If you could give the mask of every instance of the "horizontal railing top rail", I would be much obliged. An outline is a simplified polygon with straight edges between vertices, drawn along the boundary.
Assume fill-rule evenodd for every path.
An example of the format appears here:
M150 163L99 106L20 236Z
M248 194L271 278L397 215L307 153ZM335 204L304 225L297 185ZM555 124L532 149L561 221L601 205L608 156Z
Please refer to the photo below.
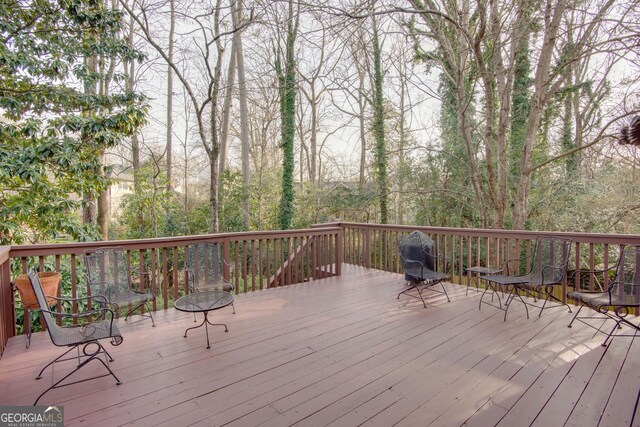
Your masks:
M116 240L46 244L16 245L10 247L9 257L13 258L39 256L81 254L88 249L111 247L122 247L132 250L154 249L175 246L183 246L204 241L220 241L227 240L231 241L254 240L307 236L311 233L326 232L336 232L340 230L339 226L330 225L322 227L314 227L310 229L263 231L255 232L244 232L222 233L186 236L166 237L146 239Z
M600 233L545 231L525 230L483 229L406 225L399 225L364 223L340 222L335 222L331 223L313 225L312 227L324 228L333 226L342 227L395 231L405 231L410 232L414 230L418 230L433 234L443 234L459 236L478 237L487 237L517 239L527 239L534 240L539 236L561 236L571 238L573 242L586 243L597 243L636 244L640 243L640 235L636 234L610 234Z

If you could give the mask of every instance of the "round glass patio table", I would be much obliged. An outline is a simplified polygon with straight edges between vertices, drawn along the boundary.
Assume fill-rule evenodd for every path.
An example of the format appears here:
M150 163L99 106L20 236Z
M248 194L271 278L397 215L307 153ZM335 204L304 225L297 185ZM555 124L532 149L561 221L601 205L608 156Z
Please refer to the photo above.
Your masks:
M225 326L225 332L229 332L226 324L219 324L211 323L208 319L208 313L231 305L234 301L234 296L228 292L217 290L211 291L197 292L186 295L178 299L174 303L174 307L179 311L194 313L204 313L204 320L199 325L185 329L184 337L186 338L188 330L196 329L205 326L207 341L207 349L210 349L210 343L208 333L208 325L215 326Z

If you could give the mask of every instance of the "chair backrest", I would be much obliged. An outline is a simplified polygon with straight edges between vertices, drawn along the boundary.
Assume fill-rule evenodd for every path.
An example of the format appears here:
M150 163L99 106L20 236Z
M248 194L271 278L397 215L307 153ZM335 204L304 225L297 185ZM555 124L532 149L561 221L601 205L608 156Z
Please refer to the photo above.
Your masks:
M610 285L610 292L613 298L626 304L624 305L636 306L640 305L640 245L627 245L622 248L616 272L616 276L614 280Z
M435 271L435 243L430 237L423 233L418 231L414 231L401 239L398 243L398 250L405 269L409 265L419 263L431 270Z
M83 255L91 295L102 295L106 298L108 302L117 301L121 295L128 295L131 288L131 271L126 252L121 246L114 248L102 248L85 251Z
M191 292L217 289L222 290L228 290L232 289L231 284L224 280L224 264L222 256L222 245L216 242L202 242L187 246L185 249L185 270L187 270L188 285Z
M58 339L60 335L58 332L60 328L57 324L53 315L49 313L50 309L39 277L37 271L32 271L27 274L37 302L42 310L47 310L42 312L46 327L53 343L57 345L62 345Z
M556 237L538 237L536 240L536 245L529 276L530 274L530 282L543 285L552 284L559 284L565 279L568 265L572 242L570 238Z

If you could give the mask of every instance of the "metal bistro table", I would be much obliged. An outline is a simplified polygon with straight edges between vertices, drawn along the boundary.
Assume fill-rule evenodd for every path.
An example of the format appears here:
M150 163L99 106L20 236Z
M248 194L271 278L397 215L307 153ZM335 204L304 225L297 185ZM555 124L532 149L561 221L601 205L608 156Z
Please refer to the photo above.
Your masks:
M205 326L207 338L207 349L210 349L210 345L208 333L208 325L215 326L225 326L225 332L229 332L226 324L215 324L208 321L208 312L220 309L232 304L234 301L234 296L229 292L214 290L215 291L197 292L186 295L176 300L174 304L175 309L185 312L196 313L200 312L204 314L204 319L202 323L194 327L186 328L184 336L186 339L188 330L196 329Z
M474 266L472 267L465 268L465 272L470 274L470 278L471 280L467 282L467 285L465 295L468 295L468 291L472 281L475 284L476 292L479 292L479 279L481 275L493 275L501 273L504 270L488 267Z

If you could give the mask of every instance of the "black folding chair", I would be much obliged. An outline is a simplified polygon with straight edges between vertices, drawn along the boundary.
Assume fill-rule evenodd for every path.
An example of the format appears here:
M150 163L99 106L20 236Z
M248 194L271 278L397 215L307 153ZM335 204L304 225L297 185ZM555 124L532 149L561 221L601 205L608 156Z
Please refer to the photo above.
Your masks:
M640 322L636 323L632 322L628 316L637 308L640 307L640 245L622 246L618 262L607 270L579 270L575 272L575 280L576 290L568 293L567 297L585 305L580 306L568 327L572 326L573 322L577 320L607 335L601 346L605 346L614 337L619 336L636 337L640 331ZM590 291L590 284L604 279L611 271L615 271L615 276L605 290ZM601 327L588 322L593 319L612 320L616 323L609 332ZM597 313L586 316L580 316L581 311L586 306ZM627 332L622 331L623 324L632 329Z
M450 303L450 300L443 284L444 281L450 280L450 275L436 271L437 265L437 258L435 254L435 244L432 239L422 232L415 231L401 239L398 243L398 249L406 281L408 282L409 287L398 294L398 299L403 294L422 300L425 309L427 307L423 297L424 290L427 289L444 294ZM432 288L439 283L442 290Z
M114 312L104 307L76 314L60 313L51 311L46 298L53 298L59 302L86 300L101 301L105 305L104 296L91 296L73 299L45 296L40 279L35 271L29 273L30 282L44 319L47 330L53 344L62 347L69 347L69 349L43 367L36 379L41 379L44 372L48 367L52 366L52 385L39 395L34 403L34 407L43 395L50 390L111 375L116 380L116 384L122 384L108 364L114 360L99 340L110 339L112 345L116 346L122 344L123 338L114 322ZM62 383L69 377L94 360L100 362L109 372L67 383ZM74 360L75 368L56 382L53 376L55 363ZM75 319L79 323L66 326L59 326L56 322L54 316L60 316L64 319ZM77 355L66 357L72 350L77 350ZM104 359L100 356L104 355Z

